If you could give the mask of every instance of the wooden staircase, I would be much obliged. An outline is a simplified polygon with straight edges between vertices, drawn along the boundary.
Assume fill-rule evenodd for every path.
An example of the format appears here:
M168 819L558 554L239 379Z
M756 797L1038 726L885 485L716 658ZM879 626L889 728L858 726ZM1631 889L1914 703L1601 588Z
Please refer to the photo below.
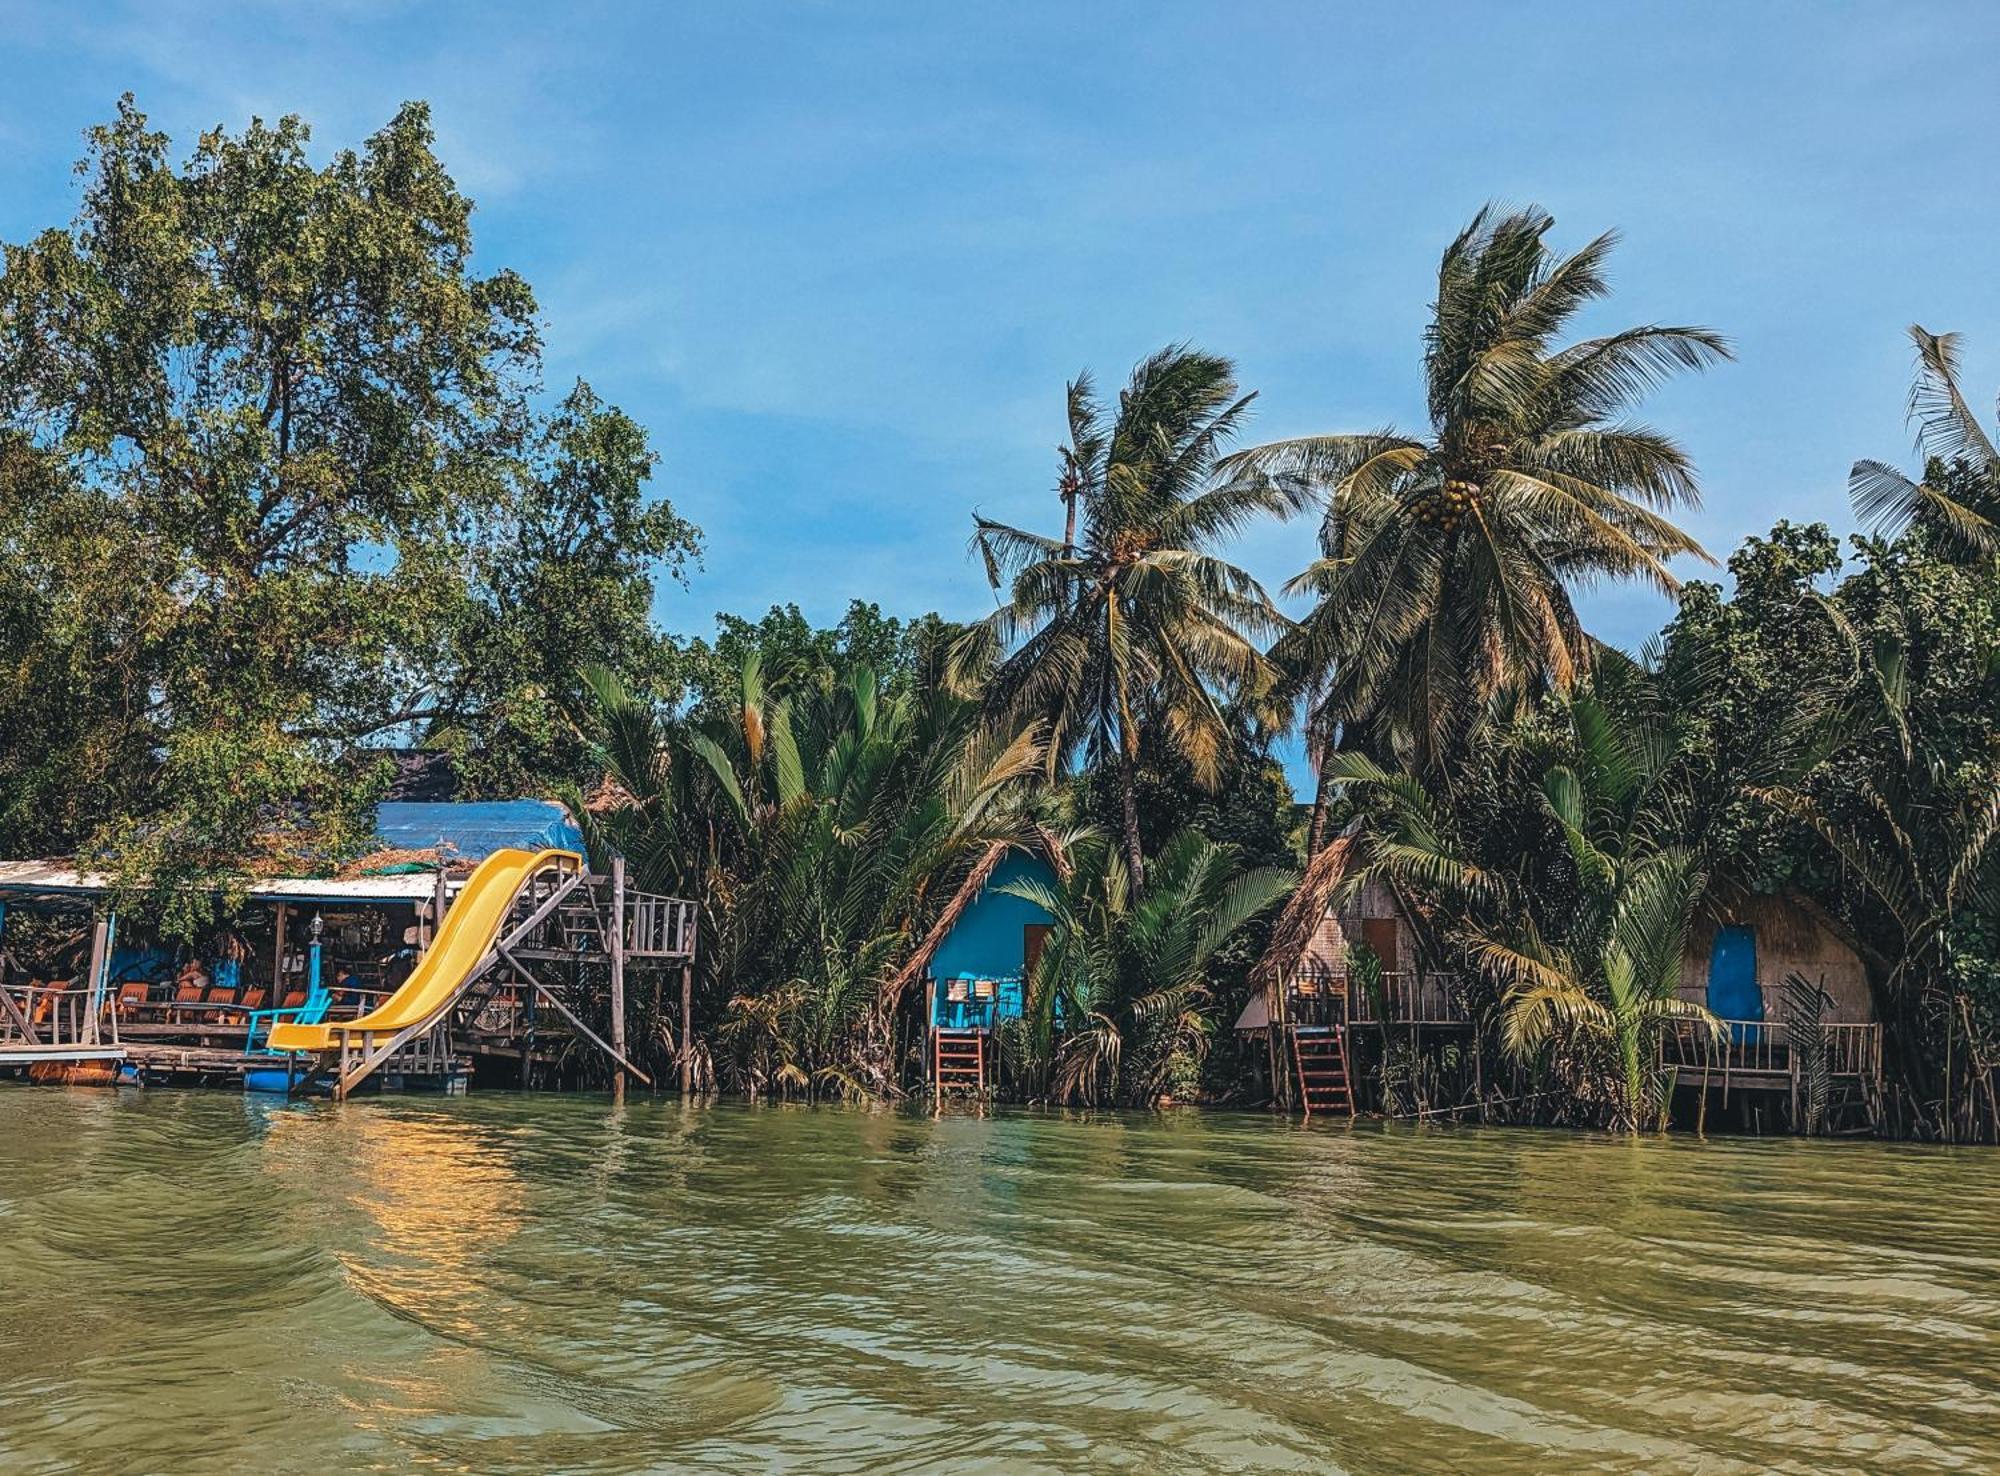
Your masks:
M1315 1113L1342 1113L1351 1118L1356 1114L1343 1027L1336 1026L1294 1026L1291 1031L1293 1060L1305 1116L1309 1119Z
M933 1083L936 1094L941 1097L949 1090L963 1090L982 1094L986 1086L986 1031L941 1028L933 1031Z

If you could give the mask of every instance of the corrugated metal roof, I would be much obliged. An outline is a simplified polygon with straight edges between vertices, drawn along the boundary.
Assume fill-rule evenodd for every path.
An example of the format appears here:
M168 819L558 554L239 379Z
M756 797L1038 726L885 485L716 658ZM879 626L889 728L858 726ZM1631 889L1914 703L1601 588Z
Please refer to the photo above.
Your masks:
M250 899L265 901L295 901L408 902L430 898L435 884L431 873L417 873L400 875L368 876L346 880L327 878L261 878L245 888ZM0 895L16 898L41 894L53 897L101 895L111 889L111 879L101 874L83 872L57 861L0 861Z

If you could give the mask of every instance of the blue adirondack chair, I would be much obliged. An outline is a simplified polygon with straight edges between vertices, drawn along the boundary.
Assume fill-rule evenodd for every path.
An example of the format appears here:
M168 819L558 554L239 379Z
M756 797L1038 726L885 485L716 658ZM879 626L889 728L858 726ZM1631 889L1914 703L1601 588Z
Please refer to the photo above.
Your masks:
M315 980L304 1002L289 1008L263 1009L249 1012L244 1054L256 1054L256 1042L260 1023L267 1038L272 1022L283 1020L304 1024L315 1024L323 1022L332 1002L332 994Z

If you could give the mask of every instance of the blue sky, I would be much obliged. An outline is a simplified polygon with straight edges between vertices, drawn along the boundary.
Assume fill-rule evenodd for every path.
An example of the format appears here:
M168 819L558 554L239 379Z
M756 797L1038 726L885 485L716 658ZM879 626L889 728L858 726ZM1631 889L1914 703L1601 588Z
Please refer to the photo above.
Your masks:
M858 596L900 613L978 614L991 600L965 550L969 511L1049 525L1063 380L1086 365L1111 382L1158 344L1185 338L1233 356L1259 398L1255 437L1419 422L1419 339L1439 251L1483 199L1540 202L1556 214L1559 246L1619 227L1614 300L1589 328L1645 321L1707 323L1734 338L1739 362L1656 395L1646 416L1691 447L1708 493L1691 525L1718 556L1780 516L1846 522L1845 474L1857 455L1911 460L1902 414L1911 320L1969 336L1968 382L1983 407L2000 381L1999 7L1988 4L876 4L140 3L0 3L0 238L69 218L81 135L127 89L179 140L208 125L301 112L323 150L361 141L407 97L430 99L445 160L475 200L482 262L519 268L537 288L547 320L549 384L581 375L648 426L664 459L658 486L707 531L706 568L660 599L661 619L685 632L786 599L827 620ZM1600 635L1636 644L1668 613L1654 595L1600 589L1584 605ZM1309 556L1304 523L1256 530L1236 553L1274 587Z

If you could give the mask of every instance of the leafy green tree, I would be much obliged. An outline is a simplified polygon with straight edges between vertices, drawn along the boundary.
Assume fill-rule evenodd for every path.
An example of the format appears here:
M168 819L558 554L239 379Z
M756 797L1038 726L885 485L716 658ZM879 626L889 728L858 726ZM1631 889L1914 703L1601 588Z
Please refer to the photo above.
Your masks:
M678 698L691 662L652 622L651 607L659 577L677 577L698 554L699 532L665 500L649 498L646 484L657 461L642 427L579 383L541 426L488 514L473 556L477 573L441 687L423 732L425 746L456 752L461 778L480 793L530 793L554 779L581 779L589 768L585 743L567 716L583 695L579 671L601 665L649 696Z
M316 866L358 841L378 766L373 745L430 731L492 748L495 783L526 784L532 771L566 762L568 744L529 709L554 678L551 651L647 666L642 559L685 557L693 530L637 496L652 459L638 428L579 388L551 418L535 407L540 344L533 294L513 272L474 270L471 208L435 155L426 108L410 103L363 147L314 166L300 119L204 134L184 166L127 97L113 122L92 131L76 221L6 248L0 293L0 556L9 579L0 614L24 638L16 671L0 681L0 734L37 735L0 765L6 846L90 851L166 897L176 877L232 875L247 865Z
M1816 891L1832 878L1818 846L1802 825L1774 815L1753 788L1799 781L1818 760L1816 742L1853 683L1849 646L1825 606L1842 566L1838 543L1824 524L1798 525L1780 520L1767 537L1747 539L1728 561L1733 592L1715 583L1691 580L1682 590L1678 611L1661 636L1662 659L1684 697L1679 719L1684 761L1698 804L1711 808L1717 868L1761 893L1796 884Z
M859 665L875 670L891 690L903 691L935 684L937 663L955 628L934 613L907 620L885 615L878 603L853 600L836 625L816 628L795 605L773 606L758 622L728 613L717 614L714 640L688 641L683 654L684 678L696 717L719 717L739 707L742 695L739 679L747 658L756 655L766 686L777 692L807 687Z
M1487 206L1444 252L1423 365L1431 427L1423 436L1392 429L1273 442L1233 458L1238 469L1273 473L1318 491L1326 501L1319 559L1293 582L1317 607L1274 651L1308 696L1315 751L1325 754L1343 728L1361 728L1378 758L1404 748L1425 768L1437 768L1497 693L1546 685L1565 690L1589 670L1593 652L1570 597L1580 582L1634 578L1673 593L1672 558L1705 555L1665 514L1697 504L1697 485L1690 459L1670 438L1622 418L1639 395L1670 376L1727 357L1725 340L1706 328L1647 325L1563 345L1558 338L1580 309L1609 292L1604 266L1617 237L1607 232L1565 258L1544 244L1554 219L1536 207L1504 215ZM1311 840L1322 842L1327 792L1322 786Z
M1262 702L1274 689L1276 672L1256 643L1287 625L1254 578L1212 552L1218 542L1250 519L1284 505L1276 485L1253 475L1216 486L1212 479L1221 451L1240 425L1252 397L1239 395L1230 361L1179 345L1161 350L1137 366L1113 413L1096 402L1087 376L1068 388L1071 445L1064 452L1064 498L1080 521L1059 540L977 517L975 539L994 590L1007 589L1001 608L966 631L953 650L953 665L961 687L982 689L990 710L1045 723L1052 767L1081 752L1088 766L1116 772L1125 867L1141 885L1146 867L1137 801L1144 735L1156 730L1204 786L1215 787L1232 757L1227 701Z

